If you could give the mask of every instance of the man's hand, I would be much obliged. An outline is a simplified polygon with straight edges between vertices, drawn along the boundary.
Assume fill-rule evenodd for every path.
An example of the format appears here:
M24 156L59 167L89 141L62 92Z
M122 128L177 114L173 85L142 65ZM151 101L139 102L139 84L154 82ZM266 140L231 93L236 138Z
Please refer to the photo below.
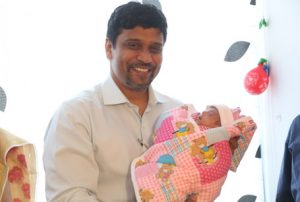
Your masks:
M238 141L240 137L238 136L236 137L234 137L229 140L229 144L232 154L233 154L235 150L238 146Z

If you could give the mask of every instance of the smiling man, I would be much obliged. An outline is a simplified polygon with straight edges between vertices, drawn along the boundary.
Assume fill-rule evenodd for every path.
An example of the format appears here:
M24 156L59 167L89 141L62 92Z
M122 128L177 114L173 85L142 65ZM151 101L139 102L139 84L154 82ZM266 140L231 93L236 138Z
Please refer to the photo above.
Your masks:
M102 201L107 202L136 201L130 174L130 165L132 160L142 154L146 149L145 145L150 145L155 121L161 113L181 104L177 101L159 93L152 88L151 83L160 71L163 55L163 49L167 36L167 23L164 14L154 6L135 2L130 2L115 9L108 22L107 38L105 44L106 55L110 62L110 76L106 81L94 87L63 103L54 115L51 120L45 136L45 143L43 159L46 179L46 197L49 202L63 202L67 201L78 202L89 202Z
M163 45L165 40L161 31L157 28L145 28L141 26L138 26L134 28L123 30L114 43L108 38L106 41L106 51L107 57L111 62L111 74L112 78L116 84L128 99L139 107L139 113L142 115L148 103L148 88L153 80L159 72L162 61L162 53Z

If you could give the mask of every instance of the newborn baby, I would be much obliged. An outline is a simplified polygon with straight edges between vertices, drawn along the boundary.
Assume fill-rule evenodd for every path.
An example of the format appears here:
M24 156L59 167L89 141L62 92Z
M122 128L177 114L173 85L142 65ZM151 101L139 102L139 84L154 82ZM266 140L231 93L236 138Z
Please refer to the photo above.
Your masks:
M232 152L239 146L240 139L245 140L249 143L256 129L256 125L250 117L239 117L240 110L236 109L232 110L225 106L221 105L209 106L203 113L197 113L192 105L185 105L173 109L161 115L156 124L154 138L154 145L149 148L141 157L135 159L132 163L131 169L132 179L136 195L138 201L184 201L192 199L196 201L214 201L219 194L226 178L229 169L235 170L241 158L233 160ZM237 137L239 138L231 141L234 143L230 148L229 140ZM242 158L243 154L236 156Z

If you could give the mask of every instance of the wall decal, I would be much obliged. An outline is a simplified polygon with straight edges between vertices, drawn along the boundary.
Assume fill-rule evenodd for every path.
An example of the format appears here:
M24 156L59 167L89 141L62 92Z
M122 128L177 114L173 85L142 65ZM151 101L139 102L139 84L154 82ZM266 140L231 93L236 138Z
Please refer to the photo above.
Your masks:
M259 64L258 62L258 66L248 72L245 77L244 82L245 90L246 88L247 92L253 95L257 95L260 94L266 90L268 86L269 82L269 75L270 69L266 59L262 58L261 58Z
M3 111L4 113L6 106L7 98L4 90L0 87L0 111Z
M233 62L238 60L244 55L248 48L250 44L249 42L243 41L238 41L234 43L233 43L228 50L225 56L225 58L224 60L228 62Z
M238 201L239 202L255 202L257 197L253 195L245 195L241 197Z
M256 0L251 0L250 5L256 5Z
M142 3L145 4L151 4L157 7L158 9L162 10L161 4L160 4L159 0L143 0Z
M260 144L256 152L255 157L257 158L261 158L261 146Z
M261 29L263 27L268 27L268 25L267 21L263 18L259 23L259 29Z

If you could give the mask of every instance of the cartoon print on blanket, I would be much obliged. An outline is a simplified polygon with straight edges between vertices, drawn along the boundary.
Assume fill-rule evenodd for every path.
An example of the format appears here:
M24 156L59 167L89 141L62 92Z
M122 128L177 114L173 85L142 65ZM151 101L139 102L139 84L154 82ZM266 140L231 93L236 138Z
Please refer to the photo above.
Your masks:
M141 157L137 158L132 162L131 173L136 196L138 201L185 201L187 197L192 196L201 201L214 201L216 197L220 194L221 188L225 181L229 168L233 167L232 162L233 157L228 142L229 138L241 134L246 137L252 137L257 126L251 117L243 117L236 120L230 126L202 130L191 117L192 111L179 107L168 112L162 115L163 119L158 121L154 141L155 144L148 149ZM220 140L219 139L212 141L210 136L227 137ZM237 157L235 160L240 161Z

